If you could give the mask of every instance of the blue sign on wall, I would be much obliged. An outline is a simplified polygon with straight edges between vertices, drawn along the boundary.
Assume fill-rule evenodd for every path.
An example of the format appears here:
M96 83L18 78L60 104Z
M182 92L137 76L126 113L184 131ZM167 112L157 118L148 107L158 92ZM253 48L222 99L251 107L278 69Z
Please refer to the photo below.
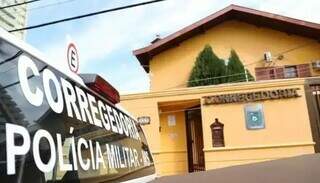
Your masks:
M262 104L247 104L249 105L245 105L245 110L244 108L245 113L246 125L247 129L251 130L258 129L263 129L265 128L265 124L264 117L263 108Z

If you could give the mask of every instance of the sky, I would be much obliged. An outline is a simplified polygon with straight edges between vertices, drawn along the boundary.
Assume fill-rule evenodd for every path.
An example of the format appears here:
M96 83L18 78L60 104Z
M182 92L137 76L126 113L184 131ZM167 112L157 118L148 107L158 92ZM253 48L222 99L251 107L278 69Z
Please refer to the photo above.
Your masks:
M26 41L34 47L41 51L53 61L68 67L65 54L68 40L72 40L76 45L79 53L80 61L80 73L95 73L102 76L123 94L145 92L149 91L149 76L139 64L132 51L146 46L158 35L162 38L211 14L232 4L234 4L304 20L320 23L320 1L318 0L247 0L169 0L157 3L109 13L87 18L30 30L26 32ZM29 5L27 25L29 26L55 20L97 11L140 2L149 1L147 0L42 0Z

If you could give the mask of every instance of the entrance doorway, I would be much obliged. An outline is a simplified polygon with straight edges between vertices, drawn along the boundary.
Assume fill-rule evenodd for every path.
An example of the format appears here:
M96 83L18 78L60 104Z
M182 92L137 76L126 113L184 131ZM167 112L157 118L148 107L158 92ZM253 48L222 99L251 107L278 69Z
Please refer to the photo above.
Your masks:
M187 140L188 162L188 166L189 172L205 171L205 162L203 148L204 148L203 141L203 135L202 126L201 113L200 106L196 106L192 108L191 108L185 112L186 118L186 130Z
M308 86L307 89L306 96L308 107L308 109L311 127L313 138L313 139L316 143L315 146L315 150L318 154L320 151L320 85L318 80L314 80L315 82L315 84L311 84L308 89ZM309 80L310 83L312 83L312 80Z

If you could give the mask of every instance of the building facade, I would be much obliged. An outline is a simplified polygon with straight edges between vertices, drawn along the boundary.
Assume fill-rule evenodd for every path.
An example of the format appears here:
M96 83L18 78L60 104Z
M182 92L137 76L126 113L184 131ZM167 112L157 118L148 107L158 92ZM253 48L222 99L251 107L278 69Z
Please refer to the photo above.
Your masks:
M27 16L27 5L18 5L20 6L11 7L3 9L0 9L0 27L4 28L6 30L11 30L24 27L26 26ZM0 7L2 7L14 4L25 2L25 0L3 0L1 1L0 2ZM18 31L13 33L14 34L18 37L22 39L24 39L25 35L25 31Z
M318 152L319 148L319 100L318 96L320 87L318 65L320 58L320 45L318 41L320 37L320 25L238 6L232 5L164 38L153 41L151 45L133 52L150 77L151 84L150 92L121 96L121 104L137 117L149 117L152 122L143 126L155 160L157 172L160 176L206 170L224 167ZM188 79L198 54L208 43L220 58L227 59L231 49L236 50L244 65L254 76L256 81L187 88Z

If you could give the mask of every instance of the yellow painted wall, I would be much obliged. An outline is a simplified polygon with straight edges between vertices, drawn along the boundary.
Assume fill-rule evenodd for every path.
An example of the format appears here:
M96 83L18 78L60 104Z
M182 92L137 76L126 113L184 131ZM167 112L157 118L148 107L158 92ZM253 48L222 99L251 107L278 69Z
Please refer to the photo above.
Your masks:
M285 52L283 60L279 60L272 63L275 65L285 65L307 63L320 59L320 45L317 40L307 38L295 35L290 35L286 33L262 27L258 27L247 23L231 20L222 23L210 29L203 34L200 34L189 39L181 43L177 46L163 52L153 57L150 63L150 78L151 82L150 91L156 91L185 87L190 73L199 52L203 49L205 44L209 44L213 47L213 51L221 58L228 59L231 48L235 49L238 54L245 65L249 64L247 67L253 76L254 74L254 68L266 66L262 61L264 52L269 51L274 55ZM291 49L293 51L286 52Z
M136 117L143 116L150 116L152 121L150 125L146 125L142 126L145 135L149 145L153 152L157 152L160 151L160 137L159 128L160 124L158 110L158 105L156 101L154 99L150 98L146 98L146 99L138 101L131 101L133 100L127 101L121 101L121 103L125 108L126 110L130 111L130 113Z
M278 144L276 142L272 143L278 145L267 145L249 146L245 146L241 148L218 148L215 150L210 150L205 152L206 164L206 170L212 169L221 168L238 165L267 161L283 158L291 157L305 154L309 154L314 153L313 143L309 141L307 142L300 143Z
M275 159L305 154L314 153L314 143L312 138L311 131L304 92L304 79L296 79L278 80L242 83L220 85L178 89L159 92L153 92L136 94L121 96L121 105L136 116L150 116L152 121L150 125L143 126L154 157L157 173L161 176L175 174L187 173L187 161L184 112L175 112L177 121L177 126L173 127L167 127L167 119L168 111L160 113L159 104L167 102L174 104L176 100L180 107L181 101L200 100L205 96L232 93L242 93L255 91L270 90L282 88L301 88L298 92L302 97L296 98L259 102L263 104L265 117L266 128L261 130L247 130L245 125L244 112L244 104L225 104L206 106L201 106L203 129L204 145L206 169L210 169ZM212 148L211 134L209 125L213 123L214 118L219 118L225 125L225 147L219 148ZM171 133L177 133L176 137L172 139L169 135ZM161 132L159 132L159 126L161 126Z
M160 170L160 175L167 175L179 173L183 173L187 172L187 155L186 134L185 119L184 112L171 112L167 113L160 114L160 122L161 130L160 134L161 152L160 158L157 163ZM174 115L176 119L176 126L168 126L168 115Z
M206 156L206 168L209 169L222 167L239 164L262 161L273 159L288 157L295 155L305 154L314 152L312 137L308 113L305 99L304 89L298 86L290 86L301 88L298 94L304 97L281 100L269 100L261 102L256 102L263 105L265 124L265 129L255 130L247 130L245 122L244 107L246 104L237 103L229 104L202 106L203 131ZM225 147L216 149L212 148L210 124L212 124L214 118L218 118L224 125ZM264 90L272 90L275 88L267 88ZM259 90L250 90L250 92L259 91Z

